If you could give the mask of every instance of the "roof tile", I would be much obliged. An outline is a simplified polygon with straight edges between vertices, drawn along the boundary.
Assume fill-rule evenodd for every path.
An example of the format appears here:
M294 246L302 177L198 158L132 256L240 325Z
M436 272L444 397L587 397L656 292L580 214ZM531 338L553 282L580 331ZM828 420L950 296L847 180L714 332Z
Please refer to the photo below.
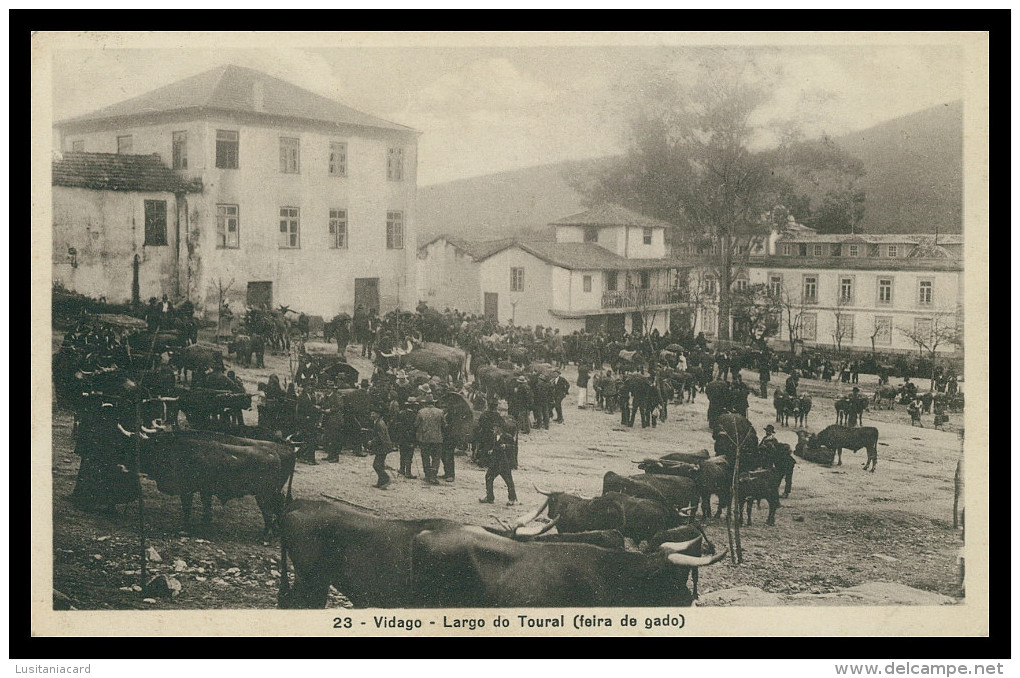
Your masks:
M54 186L74 187L100 190L183 193L194 193L203 191L201 181L186 179L162 163L159 156L76 152L63 154L52 162L52 181Z

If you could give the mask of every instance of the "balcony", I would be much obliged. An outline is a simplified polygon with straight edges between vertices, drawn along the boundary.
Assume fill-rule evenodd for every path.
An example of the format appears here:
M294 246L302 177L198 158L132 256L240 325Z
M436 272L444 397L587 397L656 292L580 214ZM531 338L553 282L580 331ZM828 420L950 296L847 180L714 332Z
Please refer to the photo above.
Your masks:
M663 305L682 304L689 301L688 291L684 288L671 289L659 288L634 289L619 291L605 291L602 296L602 309L619 309L644 308Z

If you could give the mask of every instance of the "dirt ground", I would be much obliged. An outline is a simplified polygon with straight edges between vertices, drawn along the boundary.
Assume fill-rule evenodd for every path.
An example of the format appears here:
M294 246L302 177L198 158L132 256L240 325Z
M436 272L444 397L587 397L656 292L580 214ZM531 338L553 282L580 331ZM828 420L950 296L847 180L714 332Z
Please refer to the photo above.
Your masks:
M843 465L829 468L798 460L791 496L783 501L773 528L764 524L765 513L754 512L753 525L742 529L744 564L732 566L728 559L700 572L701 594L750 585L775 594L826 594L869 582L890 582L961 599L956 582L956 551L962 546L961 533L951 526L955 466L962 451L962 414L954 414L945 431L931 429L932 415L923 416L924 428L912 427L904 405L894 411L866 412L864 424L880 428L878 472L863 472L864 452L844 453ZM144 481L148 543L161 558L148 564L149 574L171 574L183 587L174 598L147 598L138 590L140 558L137 505L124 506L115 514L85 513L68 502L78 468L68 411L53 410L54 587L68 596L77 609L275 608L279 577L279 544L261 542L262 519L252 496L215 506L212 526L203 530L196 521L188 535L179 534L180 505L176 498L159 494L152 482ZM523 506L505 507L506 488L496 480L496 504L483 506L484 470L458 455L455 482L433 487L397 476L387 491L376 490L370 457L341 456L339 463L313 465L298 464L292 487L297 498L322 499L322 492L397 518L443 517L468 523L495 525L494 515L509 521L542 503L535 485L548 490L572 490L592 497L600 492L604 472L638 473L632 460L712 447L706 416L707 399L701 394L693 404L670 405L668 420L654 428L622 427L618 416L576 407L576 368L570 365L564 372L572 387L564 408L566 423L520 437L520 469L513 474ZM817 431L835 421L834 401L848 386L803 379L800 387L815 398L805 430ZM267 370L235 368L251 392L272 373L288 375L287 355L266 356ZM775 419L771 401L751 396L749 418L759 432ZM725 520L707 520L707 535L720 547L727 543ZM348 359L367 378L372 372L356 346L348 348ZM793 428L778 427L777 437L792 446L797 442ZM874 377L862 375L861 391L870 395L875 389ZM335 351L335 346L312 342L309 351ZM756 388L758 375L745 371L744 380ZM773 387L784 383L786 374L773 375ZM344 605L343 596L333 595L331 605ZM420 459L416 454L415 471L421 477ZM396 454L388 458L389 466L397 466Z

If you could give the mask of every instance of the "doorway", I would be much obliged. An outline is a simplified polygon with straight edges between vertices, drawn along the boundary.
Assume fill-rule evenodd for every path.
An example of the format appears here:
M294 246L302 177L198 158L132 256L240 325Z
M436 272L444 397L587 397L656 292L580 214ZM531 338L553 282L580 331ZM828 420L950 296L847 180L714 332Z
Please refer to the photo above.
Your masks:
M484 314L486 319L491 320L498 323L498 293L488 293L487 291L484 295Z
M369 313L374 309L378 314L380 310L379 295L379 278L355 278L354 297L355 310L360 305L365 312Z
M259 309L272 309L273 293L272 289L273 283L270 281L259 281L255 282L249 282L247 286L247 294L246 303L248 307Z

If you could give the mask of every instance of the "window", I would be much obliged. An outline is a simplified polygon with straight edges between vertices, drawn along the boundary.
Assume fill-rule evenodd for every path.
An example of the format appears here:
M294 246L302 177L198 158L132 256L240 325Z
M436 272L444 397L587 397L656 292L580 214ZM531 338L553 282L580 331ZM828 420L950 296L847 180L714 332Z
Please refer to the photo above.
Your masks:
M835 243L830 246L830 256L835 257L842 256L842 245L839 243Z
M216 168L223 169L238 169L239 165L239 133L236 131L222 130L217 130L216 135Z
M745 291L748 287L748 280L744 279L737 279L734 283L734 290L739 292L740 291Z
M777 298L781 295L782 287L782 275L770 275L769 277L768 290L770 295Z
M167 201L154 200L144 200L144 206L145 228L145 246L163 246L167 245Z
M329 155L329 175L342 177L347 175L347 142L330 142Z
M851 314L839 314L837 317L837 328L836 330L842 341L852 341L854 333L854 316Z
M840 303L845 304L853 304L853 277L840 277Z
M299 149L300 141L298 138L280 137L280 171L283 173L299 173Z
M652 241L653 229L649 227L645 227L643 230L643 245L651 245Z
M217 204L217 248L239 248L239 213L237 205L221 204Z
M890 345L892 342L892 330L893 322L891 317L875 316L875 333L874 340L876 345Z
M606 277L606 291L618 291L618 271L607 271L605 275Z
M815 244L813 247L813 256L823 256L823 245L819 244Z
M510 290L519 292L523 291L524 281L524 268L514 267L511 271Z
M590 243L598 243L598 228L595 226L584 226L583 231L583 242Z
M172 132L172 165L174 170L184 170L188 169L187 147L187 131Z
M878 303L884 305L891 304L893 280L890 278L878 278Z
M916 339L924 342L930 346L932 333L932 320L929 318L915 318L915 335Z
M705 334L707 336L715 335L717 327L716 314L714 309L704 309L702 312L702 325L701 329Z
M299 208L293 207L280 207L280 248L300 248L299 231Z
M403 249L404 243L403 215L402 211L387 211L386 234L386 239L387 249Z
M403 181L403 148L389 148L387 155L387 179L393 181Z
M133 150L133 136L129 135L117 137L117 154L130 154Z
M930 280L921 280L919 283L919 305L928 306L933 303L933 282Z
M805 313L800 316L801 324L801 339L808 341L816 341L817 337L817 315L813 313Z
M803 299L805 303L817 303L817 292L818 280L817 276L804 276L803 281Z
M640 271L639 274L640 289L650 289L650 282L651 276L649 271Z
M808 247L807 243L798 243L798 255L802 257L808 256Z
M782 254L785 256L793 256L793 244L783 244L782 249Z
M85 148L84 149L85 144L84 140L76 140L72 142L72 149L71 147L72 152L84 152Z
M590 293L592 290L592 275L583 275L583 291L586 293Z
M889 245L887 249L887 257L894 258L898 257L898 247L895 245Z
M705 278L703 286L705 294L709 296L714 296L716 293L716 282L715 278L709 277Z
M848 257L859 257L859 246L856 244L849 244L848 247Z
M343 209L335 209L331 208L329 211L329 233L330 247L336 249L344 249L348 247L347 232L347 212Z

